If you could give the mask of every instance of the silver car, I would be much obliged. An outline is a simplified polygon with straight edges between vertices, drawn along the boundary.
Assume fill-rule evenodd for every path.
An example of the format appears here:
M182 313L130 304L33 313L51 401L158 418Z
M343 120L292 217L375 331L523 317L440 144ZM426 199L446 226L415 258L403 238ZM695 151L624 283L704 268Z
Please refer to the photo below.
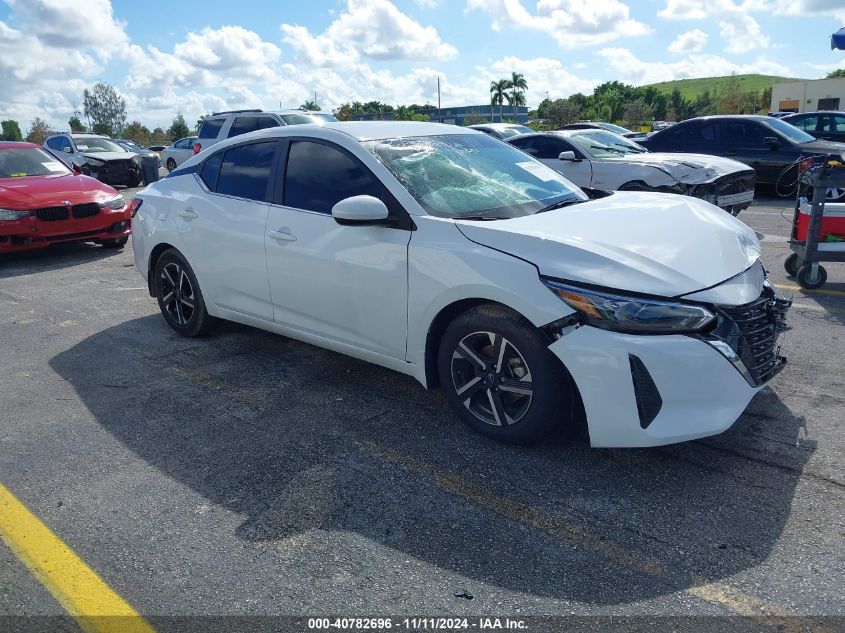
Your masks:
M188 159L194 155L194 144L197 140L197 136L190 136L179 139L164 149L161 153L161 160L165 167L171 172Z

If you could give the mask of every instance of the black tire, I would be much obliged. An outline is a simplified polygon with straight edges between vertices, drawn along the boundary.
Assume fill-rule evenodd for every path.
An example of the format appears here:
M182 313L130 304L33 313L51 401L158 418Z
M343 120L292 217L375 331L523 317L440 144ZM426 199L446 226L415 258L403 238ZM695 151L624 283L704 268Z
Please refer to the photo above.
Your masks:
M172 157L167 159L166 166L166 167L169 173L176 169L177 166L175 161Z
M784 261L784 268L786 272L789 276L794 277L800 268L804 264L799 258L797 253L793 253Z
M827 275L826 270L819 264L817 268L817 274L815 278L811 278L812 265L807 263L800 267L797 272L796 277L797 282L803 289L812 290L820 288L826 283Z
M548 348L549 340L521 315L499 304L483 304L460 315L448 326L441 340L438 355L438 368L440 381L450 406L467 424L479 433L503 442L518 444L532 443L560 431L571 431L574 427L574 392L571 380L560 362Z
M156 263L153 280L154 292L163 316L170 327L181 336L190 337L202 336L208 334L215 324L215 318L208 314L198 282L190 266L183 256L176 249L169 249L162 254Z
M101 246L105 248L112 249L119 249L124 248L128 241L128 237L121 237L123 238L118 238L107 240L100 242Z
M618 188L619 191L637 191L641 192L652 191L654 190L643 183L639 181L633 181L631 182L625 183Z

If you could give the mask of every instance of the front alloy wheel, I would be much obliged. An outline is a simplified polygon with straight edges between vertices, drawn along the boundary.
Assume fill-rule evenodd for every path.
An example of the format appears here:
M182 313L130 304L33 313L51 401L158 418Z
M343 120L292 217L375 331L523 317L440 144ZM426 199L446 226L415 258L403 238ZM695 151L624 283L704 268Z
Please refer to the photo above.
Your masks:
M454 389L468 411L484 423L496 426L506 426L518 423L530 408L533 392L530 370L518 349L504 336L491 332L475 332L465 337L459 342L452 355L451 374Z
M473 308L456 317L446 329L440 341L438 357L438 375L445 395L454 412L476 431L501 441L520 444L530 443L544 438L557 431L567 432L574 429L577 396L571 379L559 359L549 350L550 338L519 314L502 305L489 303Z

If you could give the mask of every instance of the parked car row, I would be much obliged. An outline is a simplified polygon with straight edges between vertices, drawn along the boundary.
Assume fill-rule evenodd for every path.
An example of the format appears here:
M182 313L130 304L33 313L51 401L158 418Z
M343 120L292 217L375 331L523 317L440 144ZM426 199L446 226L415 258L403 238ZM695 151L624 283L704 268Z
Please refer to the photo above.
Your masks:
M133 258L167 324L181 336L209 334L218 319L232 320L321 346L411 375L428 388L441 387L455 414L483 435L521 444L584 425L593 446L651 446L711 435L730 427L752 398L785 365L778 344L789 302L778 297L762 266L760 245L752 229L701 198L658 192L584 190L533 155L475 130L436 123L388 122L327 122L296 129L280 125L218 141L137 195L133 203ZM559 134L552 139L577 140L572 147L613 146L606 138L590 139L593 129ZM610 157L584 152L583 166L601 170ZM690 174L709 169L695 163Z

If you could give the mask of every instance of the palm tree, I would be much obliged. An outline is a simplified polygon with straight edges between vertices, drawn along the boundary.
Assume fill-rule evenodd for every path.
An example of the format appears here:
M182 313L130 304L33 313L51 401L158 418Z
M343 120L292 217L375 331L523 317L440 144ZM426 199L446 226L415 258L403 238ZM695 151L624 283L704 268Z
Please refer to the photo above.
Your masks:
M514 111L514 120L516 123L516 115L518 106L524 106L526 103L525 99L525 95L521 92L516 92L514 95L508 94L505 95L508 104L512 106Z
M523 74L515 72L512 72L512 77L508 80L512 93L512 100L508 102L514 107L514 116L516 119L517 113L517 105L525 105L525 100L522 94L527 88L527 82ZM522 95L521 104L516 96L518 95Z
M494 119L492 106L497 104L499 105L500 121L502 120L502 106L507 96L507 91L510 87L508 79L502 79L495 81L491 81L490 87L491 99L491 120Z

